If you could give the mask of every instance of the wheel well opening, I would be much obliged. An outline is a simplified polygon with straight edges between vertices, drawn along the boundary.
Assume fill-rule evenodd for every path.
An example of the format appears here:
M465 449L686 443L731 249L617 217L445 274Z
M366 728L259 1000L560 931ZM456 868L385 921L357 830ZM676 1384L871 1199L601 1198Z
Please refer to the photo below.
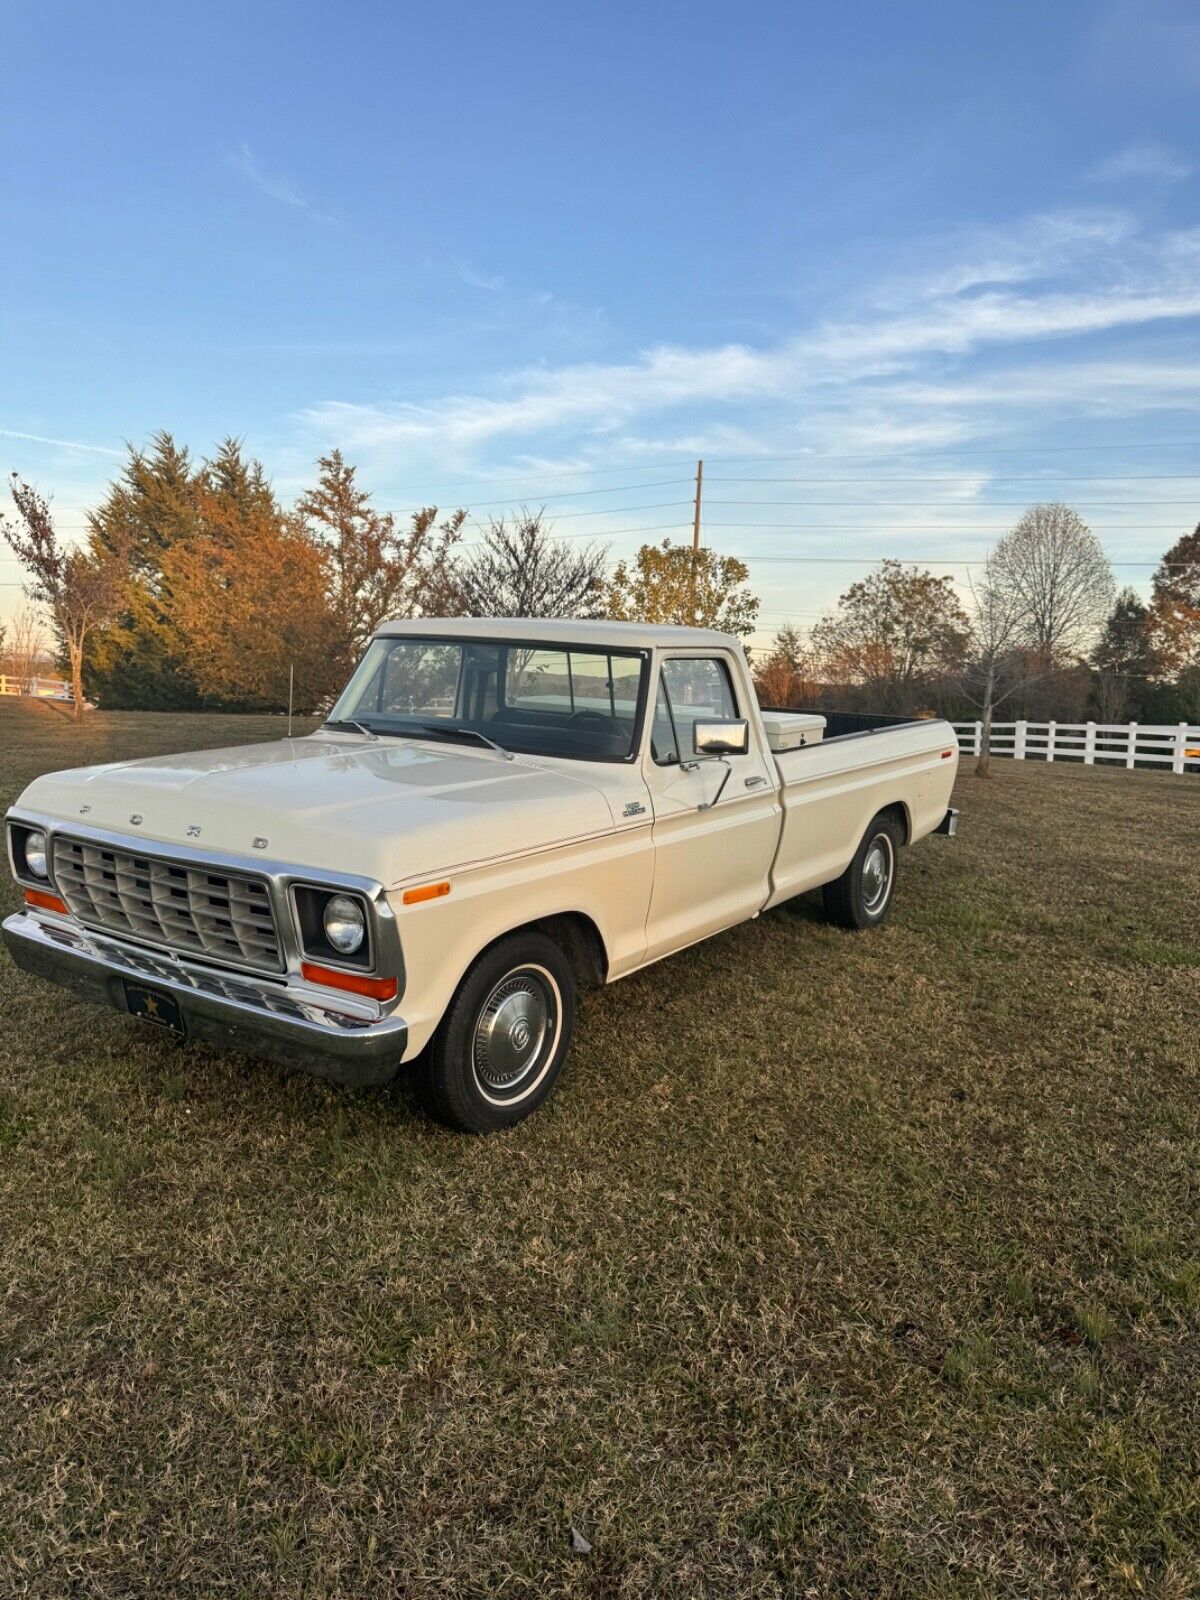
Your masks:
M881 809L877 816L888 817L896 823L900 832L900 843L903 847L908 844L910 836L910 822L907 807L901 802L897 802Z
M602 937L595 923L583 913L574 912L554 915L525 924L519 931L534 930L553 938L563 949L571 963L577 982L581 988L594 987L603 984L607 975L607 954Z

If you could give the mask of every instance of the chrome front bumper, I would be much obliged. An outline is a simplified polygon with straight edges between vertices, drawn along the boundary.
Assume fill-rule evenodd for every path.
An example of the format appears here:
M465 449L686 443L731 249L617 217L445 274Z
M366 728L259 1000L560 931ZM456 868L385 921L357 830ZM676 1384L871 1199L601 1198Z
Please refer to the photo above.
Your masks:
M3 938L17 966L67 988L79 998L126 1011L125 984L129 982L168 992L178 1003L190 1039L276 1061L339 1082L360 1086L383 1084L394 1076L407 1046L407 1024L395 1014L375 1019L333 1010L312 993L224 972L118 941L69 922L16 913L2 923Z

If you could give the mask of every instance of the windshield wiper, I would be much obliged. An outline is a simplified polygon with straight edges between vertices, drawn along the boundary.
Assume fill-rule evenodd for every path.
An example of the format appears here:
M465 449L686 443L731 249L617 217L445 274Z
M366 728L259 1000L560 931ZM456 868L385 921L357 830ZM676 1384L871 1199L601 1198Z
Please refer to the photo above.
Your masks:
M336 730L349 728L355 730L364 735L367 739L376 741L381 737L378 733L351 718L334 721L326 721L322 727Z
M467 737L476 739L499 754L506 760L511 761L515 760L514 754L484 733L476 728L424 723L418 726L426 733L433 736L454 737Z
M383 736L397 738L443 737L447 738L464 737L477 740L509 761L515 760L515 755L484 733L473 728L433 723L415 723L408 726L399 726L383 730ZM352 728L371 740L378 741L382 734L353 719L342 719L335 721L326 721L322 726L332 729Z

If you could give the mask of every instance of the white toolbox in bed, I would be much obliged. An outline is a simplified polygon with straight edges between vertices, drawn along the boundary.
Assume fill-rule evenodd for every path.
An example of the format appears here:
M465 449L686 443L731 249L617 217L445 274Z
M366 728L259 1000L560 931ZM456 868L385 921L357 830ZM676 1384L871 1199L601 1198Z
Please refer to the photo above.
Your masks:
M764 711L762 717L769 747L773 753L781 753L821 742L827 722L822 715L804 712Z

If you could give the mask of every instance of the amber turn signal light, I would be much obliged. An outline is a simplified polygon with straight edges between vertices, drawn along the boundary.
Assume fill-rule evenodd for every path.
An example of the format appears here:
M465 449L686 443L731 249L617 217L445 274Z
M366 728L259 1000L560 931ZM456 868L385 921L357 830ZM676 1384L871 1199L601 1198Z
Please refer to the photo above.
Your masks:
M328 968L314 963L302 962L301 969L303 977L310 982L324 986L345 991L381 1001L394 999L399 990L396 977L374 978Z
M26 888L24 892L25 904L64 915L69 915L69 909L64 901L58 896L48 892L39 890Z
M448 881L427 884L406 890L402 895L403 904L408 905L415 904L443 897L450 893L451 885Z

